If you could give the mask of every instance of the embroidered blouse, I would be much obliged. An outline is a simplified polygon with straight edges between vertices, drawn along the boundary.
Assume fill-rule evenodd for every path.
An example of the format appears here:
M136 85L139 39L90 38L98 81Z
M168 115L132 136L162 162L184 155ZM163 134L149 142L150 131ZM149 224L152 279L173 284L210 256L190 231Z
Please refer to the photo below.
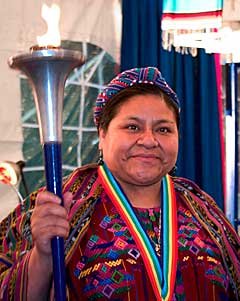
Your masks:
M69 214L69 219L71 230L68 238L65 243L68 300L85 300L156 300L148 276L148 272L145 268L140 254L130 233L99 182L96 164L78 169L71 174L65 182L62 190L71 192L75 199ZM173 178L177 200L178 212L178 259L177 274L174 293L174 300L238 300L240 291L239 237L211 198L205 193L199 189L197 185L185 179ZM0 300L26 300L28 258L31 254L32 240L30 225L31 213L34 207L37 192L35 192L25 202L23 206L19 206L0 223ZM139 209L135 211L153 242L158 243L160 209Z
M70 300L77 300L81 294L81 300L130 300L134 301L151 300L156 300L141 255L126 226L110 201L106 198L97 203L88 229L81 242L78 246L67 267L67 272L70 290ZM179 250L177 275L173 300L225 300L234 300L227 273L223 266L220 252L208 234L197 221L179 198L178 203L178 246ZM136 213L148 234L156 244L158 240L160 208L151 209L136 209Z

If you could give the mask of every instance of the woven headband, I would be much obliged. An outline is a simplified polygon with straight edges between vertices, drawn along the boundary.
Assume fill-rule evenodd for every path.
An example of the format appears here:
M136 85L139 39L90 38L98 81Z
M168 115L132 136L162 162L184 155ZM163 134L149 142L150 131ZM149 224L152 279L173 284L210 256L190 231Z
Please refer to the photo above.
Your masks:
M99 128L99 123L102 112L106 103L110 101L112 97L124 89L137 84L145 83L154 85L159 87L173 102L178 107L180 112L180 104L178 98L176 94L169 86L165 80L162 76L160 71L154 67L147 67L145 68L136 68L122 72L109 83L106 87L98 96L96 100L96 104L94 110L94 117L95 125Z

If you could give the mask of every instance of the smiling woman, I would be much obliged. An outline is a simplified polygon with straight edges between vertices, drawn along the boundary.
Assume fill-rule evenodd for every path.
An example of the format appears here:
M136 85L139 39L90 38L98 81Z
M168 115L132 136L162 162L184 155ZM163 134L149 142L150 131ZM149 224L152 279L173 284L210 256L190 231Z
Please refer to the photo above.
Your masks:
M159 70L153 67L129 69L120 74L109 83L97 97L94 112L94 118L99 137L99 149L101 156L98 164L86 165L75 170L66 180L63 186L64 198L64 206L60 206L61 200L56 196L42 189L32 194L22 207L19 207L1 223L0 271L1 295L3 300L13 300L15 295L25 300L53 300L51 245L52 236L61 236L65 238L65 254L68 300L147 300L188 300L238 300L240 290L239 238L213 199L192 182L187 179L169 176L176 162L178 150L179 100L162 76Z
M118 105L118 110L115 116L110 123L107 130L99 129L99 148L102 149L104 161L121 185L125 192L129 191L127 194L132 204L137 205L137 207L158 207L160 198L159 183L164 175L168 173L174 166L177 160L178 144L178 132L174 110L169 107L160 95L151 95L151 86L148 86L149 94L132 96ZM144 195L141 189L137 188L142 185L145 189ZM136 94L140 92L135 88Z

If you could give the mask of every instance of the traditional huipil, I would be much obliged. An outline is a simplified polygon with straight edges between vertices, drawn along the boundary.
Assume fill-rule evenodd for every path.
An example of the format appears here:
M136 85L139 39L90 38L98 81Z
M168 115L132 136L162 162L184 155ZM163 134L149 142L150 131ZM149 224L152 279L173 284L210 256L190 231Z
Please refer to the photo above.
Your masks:
M130 208L132 212L124 214L124 206L118 204L113 199L115 192L118 197L122 190L106 167L93 164L78 169L71 174L65 182L63 188L64 192L69 191L73 194L73 203L68 216L71 228L69 236L65 243L68 300L105 300L162 300L239 300L240 287L239 238L214 201L195 184L189 180L168 176L167 184L171 186L176 202L176 222L169 211L173 207L165 205L158 208ZM20 206L1 222L0 273L0 300L26 300L28 259L31 254L32 242L30 223L31 213L34 208L37 191ZM135 226L125 218L129 213L135 222ZM142 241L135 232L139 231L148 241ZM168 243L170 255L163 252L166 248L163 243ZM151 265L151 260L158 263L160 269ZM177 227L174 235L173 226ZM150 259L145 256L149 252ZM165 233L167 228L171 233Z

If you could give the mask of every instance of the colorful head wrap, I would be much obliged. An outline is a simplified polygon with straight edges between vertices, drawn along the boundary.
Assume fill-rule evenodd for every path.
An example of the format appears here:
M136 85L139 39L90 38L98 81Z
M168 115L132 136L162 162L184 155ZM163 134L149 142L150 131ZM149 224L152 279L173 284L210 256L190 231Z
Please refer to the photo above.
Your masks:
M98 96L96 100L96 103L94 111L94 118L95 124L98 128L101 114L107 102L111 101L111 98L122 90L136 84L140 84L144 83L155 85L159 87L163 92L169 96L170 100L172 100L179 109L180 111L180 104L178 98L176 94L169 86L165 80L162 76L160 71L154 67L146 67L144 68L136 68L129 70L123 72L116 76L108 85Z

